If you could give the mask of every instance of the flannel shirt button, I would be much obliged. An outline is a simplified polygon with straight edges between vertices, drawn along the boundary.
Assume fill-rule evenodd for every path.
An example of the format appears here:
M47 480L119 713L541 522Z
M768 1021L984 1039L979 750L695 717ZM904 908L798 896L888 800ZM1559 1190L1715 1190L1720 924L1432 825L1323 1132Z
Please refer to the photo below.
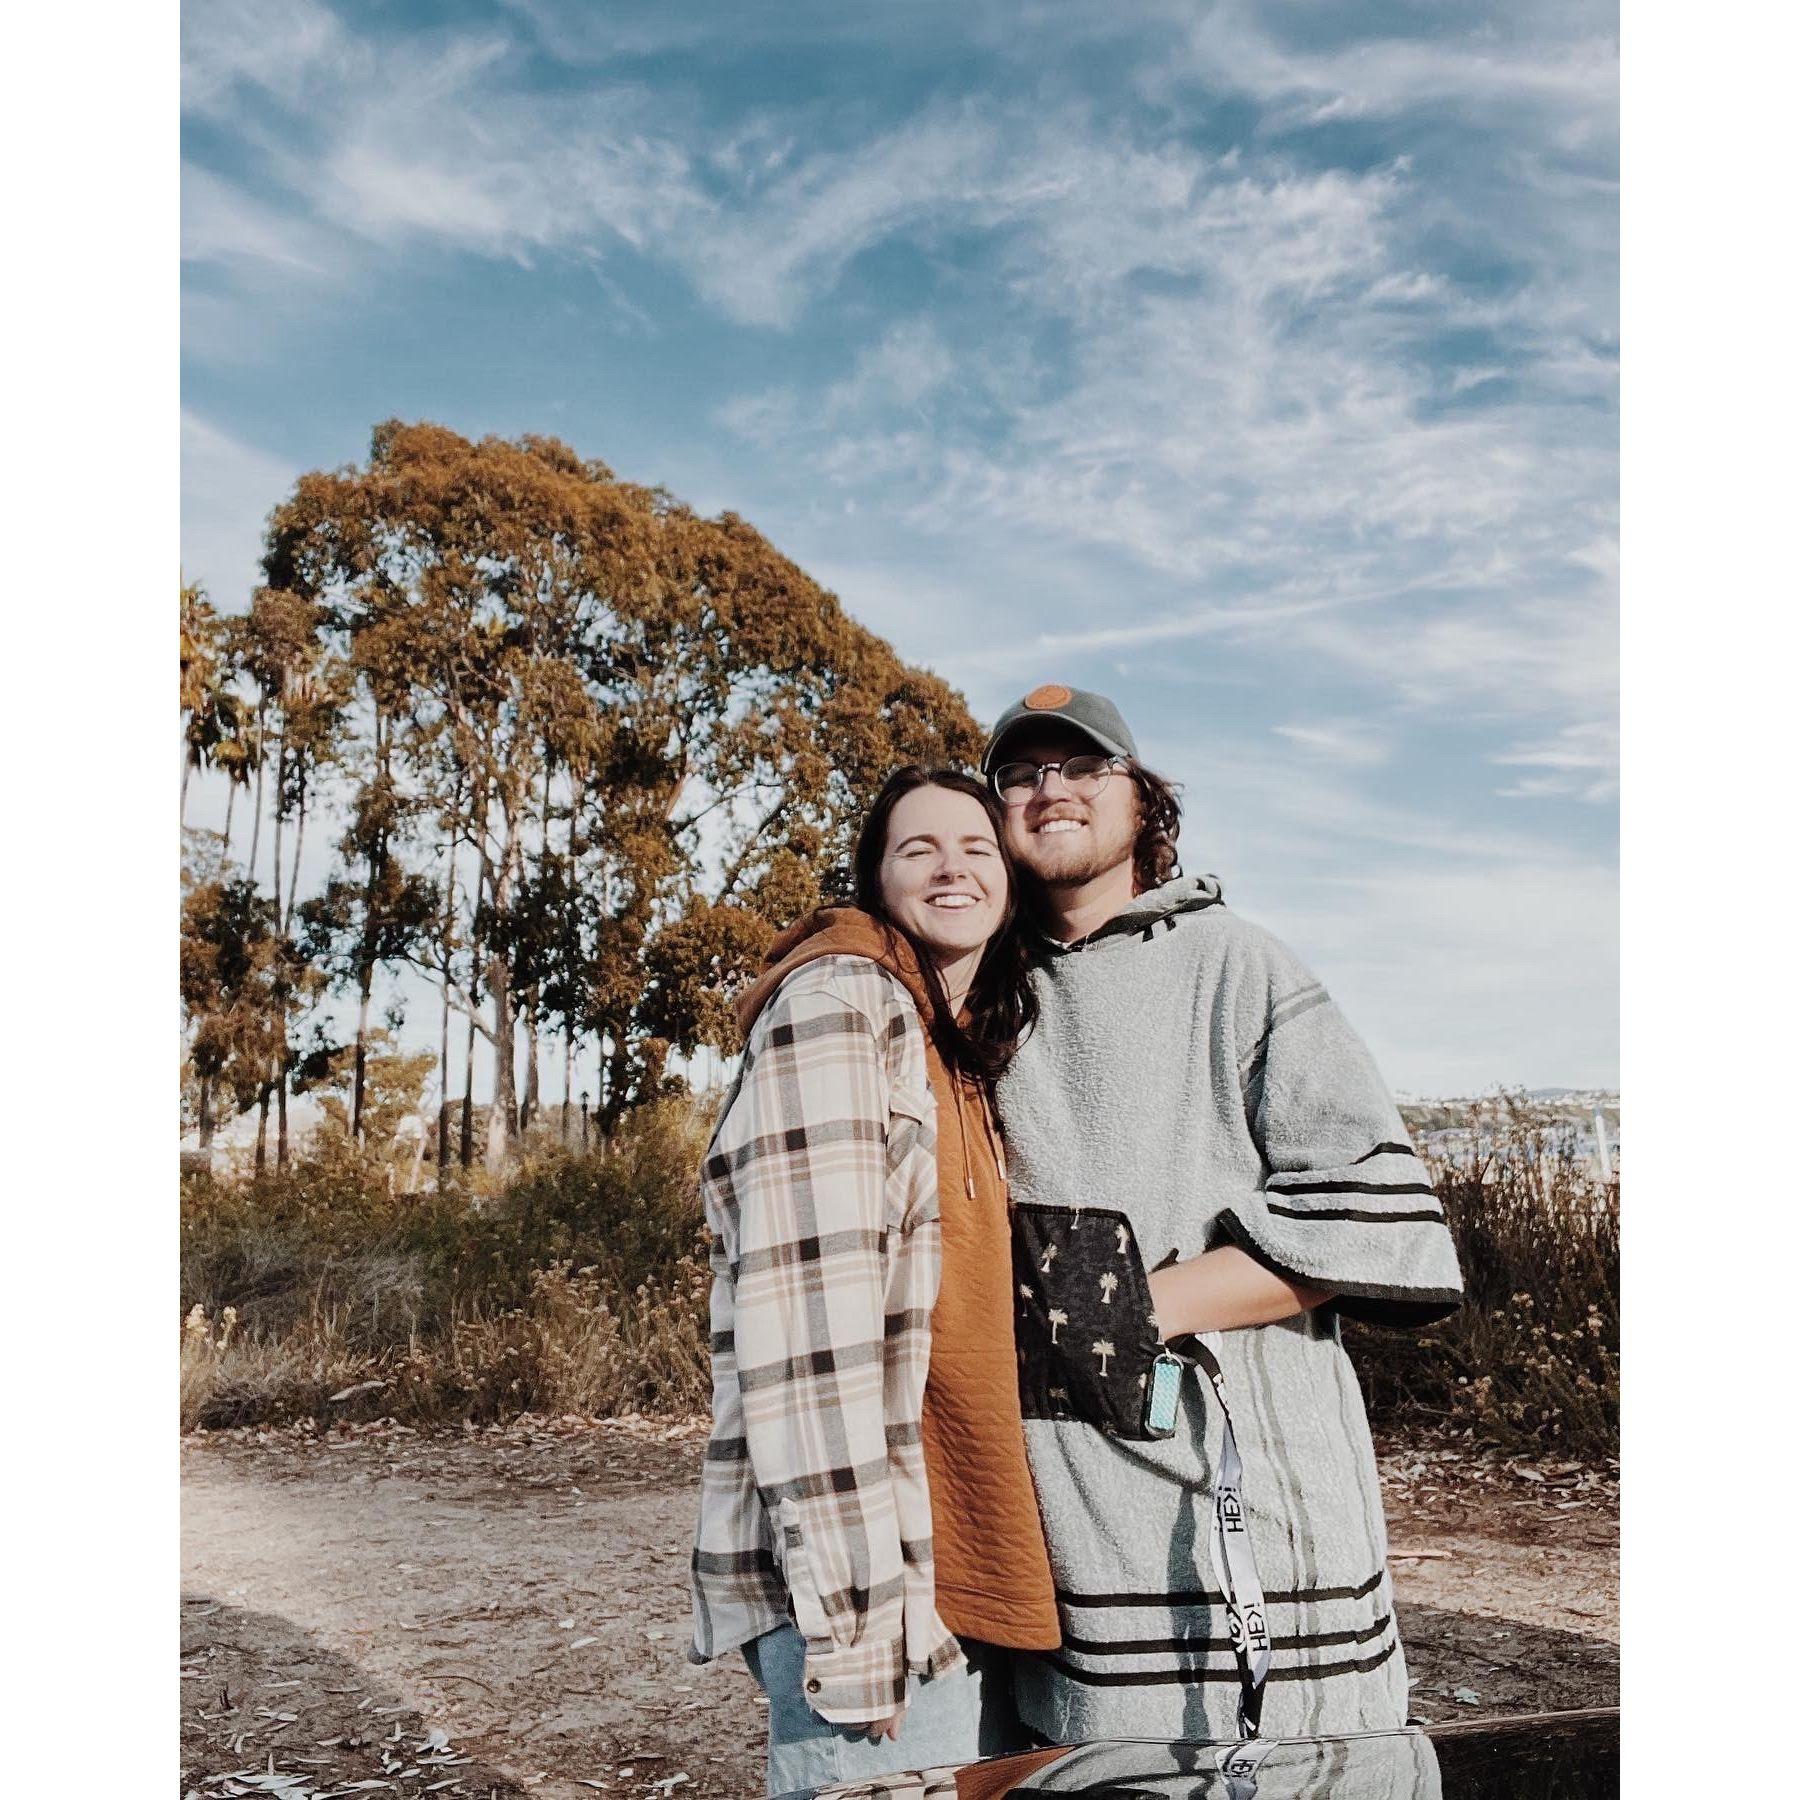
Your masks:
M806 1690L810 1693L819 1693L822 1689L822 1683L818 1678L813 1678L806 1681Z

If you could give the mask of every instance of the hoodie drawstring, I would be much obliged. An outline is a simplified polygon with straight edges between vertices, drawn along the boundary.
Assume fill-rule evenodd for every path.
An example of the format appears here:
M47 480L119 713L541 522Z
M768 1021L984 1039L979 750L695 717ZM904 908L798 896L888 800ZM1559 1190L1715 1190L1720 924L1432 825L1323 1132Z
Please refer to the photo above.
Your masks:
M973 1177L963 1099L963 1081L960 1074L952 1070L951 1074L965 1171L964 1189L966 1197L972 1201L977 1197Z
M953 1072L951 1077L956 1105L965 1171L964 1187L966 1196L972 1201L976 1198L964 1104L964 1079ZM998 1130L989 1105L985 1087L978 1090L986 1140L993 1155L1003 1188L1007 1186L1004 1142Z

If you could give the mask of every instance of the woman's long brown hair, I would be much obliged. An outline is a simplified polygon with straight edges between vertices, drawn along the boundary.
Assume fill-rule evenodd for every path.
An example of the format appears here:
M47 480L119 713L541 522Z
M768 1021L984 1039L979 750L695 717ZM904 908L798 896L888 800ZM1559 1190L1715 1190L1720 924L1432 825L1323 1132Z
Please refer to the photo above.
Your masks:
M1023 874L1006 845L1004 812L989 787L958 770L906 765L889 776L861 825L853 855L854 903L897 933L913 949L933 1005L925 1024L947 1066L992 1081L1004 1070L1039 1011L1030 983L1028 950L1020 927ZM892 812L904 795L930 785L975 798L990 820L1007 879L1007 896L1000 927L988 942L967 997L968 1023L959 1026L952 1012L934 956L926 944L891 915L882 896L880 875Z

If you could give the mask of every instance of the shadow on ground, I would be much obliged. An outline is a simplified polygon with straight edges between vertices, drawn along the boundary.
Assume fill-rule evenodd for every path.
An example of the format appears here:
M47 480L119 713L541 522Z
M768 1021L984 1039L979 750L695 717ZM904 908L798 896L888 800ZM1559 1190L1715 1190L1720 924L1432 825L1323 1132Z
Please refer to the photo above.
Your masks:
M1432 1722L1617 1705L1619 1701L1619 1648L1609 1641L1568 1631L1402 1602L1396 1610L1412 1682L1411 1704L1414 1715Z
M356 1665L283 1617L231 1606L205 1594L187 1593L182 1596L181 1792L197 1789L208 1795L265 1791L218 1780L233 1771L266 1776L271 1770L302 1779L279 1790L289 1800L301 1800L378 1779L403 1795L434 1791L457 1800L492 1800L555 1790L527 1788L478 1757L469 1757L442 1729Z

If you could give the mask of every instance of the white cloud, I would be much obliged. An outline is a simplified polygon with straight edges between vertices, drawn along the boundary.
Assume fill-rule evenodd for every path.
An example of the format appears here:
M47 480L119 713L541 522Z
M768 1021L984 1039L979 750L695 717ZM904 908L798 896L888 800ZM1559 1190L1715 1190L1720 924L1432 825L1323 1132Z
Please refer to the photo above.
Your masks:
M859 353L851 376L826 388L824 409L832 419L889 405L914 410L951 380L957 371L956 360L930 319L918 318L898 322L873 345Z
M182 487L182 578L203 585L217 607L228 611L240 609L261 579L262 526L269 512L286 497L300 469L235 438L196 413L184 410L181 421Z
M1000 134L972 108L930 109L851 151L804 156L767 183L743 189L693 222L699 228L670 247L704 296L728 316L747 324L790 326L810 299L829 289L856 254L905 228L937 231L954 222L1000 218L1019 198L1000 160Z
M1281 936L1314 968L1367 1039L1390 1084L1423 1093L1475 1093L1499 1083L1599 1085L1617 1082L1617 870L1600 854L1566 849L1525 830L1473 827L1450 813L1375 798L1368 792L1369 768L1270 753L1251 742L1222 737L1207 742L1164 740L1144 744L1151 762L1187 782L1182 849L1186 867L1221 874L1228 903Z
M1616 1086L1619 995L1616 873L1600 861L1575 862L1551 853L1476 870L1419 862L1396 868L1371 867L1321 883L1244 883L1238 896L1253 915L1295 946L1326 983L1354 1026L1365 1036L1390 1085L1426 1094L1476 1093L1500 1085Z
M1174 145L1152 155L1117 144L1077 117L1014 135L987 191L1006 199L1005 266L1022 306L1073 327L1071 359L1060 383L988 382L982 360L963 354L938 388L981 388L1005 417L998 433L967 429L940 409L923 432L901 430L873 393L859 421L857 376L836 385L829 409L769 391L723 409L722 420L851 495L879 482L883 506L947 543L999 533L1120 557L1205 597L1147 618L1139 611L1038 635L1039 648L1062 654L1291 630L1291 639L1421 710L1477 704L1528 716L1609 706L1616 658L1608 556L1614 506L1609 439L1541 393L1529 352L1507 369L1522 392L1505 404L1443 409L1428 349L1433 333L1464 324L1458 296L1412 269L1405 226L1417 179L1398 163L1358 176L1302 173L1268 157L1213 159ZM1144 269L1191 285L1145 291L1132 278Z
M1391 741L1382 730L1363 721L1351 720L1277 724L1273 730L1305 753L1340 766L1373 767L1390 761L1393 753Z
M1548 738L1520 745L1491 759L1496 763L1541 771L1496 791L1508 798L1574 798L1593 803L1613 802L1619 791L1619 733L1616 719L1585 721L1565 726Z
M1130 41L1143 105L1123 119L1039 81L868 127L862 105L776 104L718 123L691 73L728 53L709 30L659 11L510 0L549 50L595 71L583 87L539 88L506 24L369 39L316 4L194 3L183 75L188 108L238 131L244 167L190 175L183 250L210 270L199 351L254 347L272 306L298 303L430 247L523 261L579 256L612 280L621 245L679 275L719 319L800 338L866 251L903 241L947 280L907 319L875 300L831 307L835 368L777 387L747 359L746 391L720 400L724 443L693 459L718 503L744 506L875 627L961 683L988 715L1032 683L1142 667L1164 694L1249 679L1276 696L1252 742L1197 748L1143 734L1151 761L1191 778L1192 867L1213 844L1231 889L1316 960L1377 1046L1415 1045L1388 1076L1421 1091L1505 1079L1608 1079L1614 884L1605 863L1544 841L1539 807L1501 808L1503 828L1376 798L1422 720L1479 726L1506 798L1610 800L1616 786L1614 68L1610 12L1587 2L1417 10L1417 39L1346 42L1356 21L1311 3L1246 6L946 5L931 15L944 36L1039 70L1091 39ZM295 472L189 417L184 556L229 605L255 577L256 525ZM886 14L814 7L733 23L743 39L882 42ZM1388 159L1334 169L1322 123L1355 118ZM684 76L644 91L616 75L626 55L687 48ZM1202 149L1202 121L1244 116L1238 144Z
M226 113L242 88L253 87L280 100L293 102L316 76L347 56L349 44L335 15L316 0L188 0L182 9L182 103L184 110L208 114Z
M277 277L290 279L294 276L323 277L335 273L342 254L329 235L306 219L264 203L210 171L188 164L182 169L182 259L185 263L258 266Z
M1269 9L1252 7L1239 0L1217 0L1192 27L1185 70L1254 97L1268 107L1267 126L1309 124L1442 107L1516 117L1520 108L1540 107L1561 116L1564 131L1580 138L1601 127L1597 114L1617 101L1618 58L1616 36L1602 25L1603 8L1534 9L1522 43L1507 44L1473 30L1463 37L1362 38L1343 49L1310 53L1285 47L1263 25Z

